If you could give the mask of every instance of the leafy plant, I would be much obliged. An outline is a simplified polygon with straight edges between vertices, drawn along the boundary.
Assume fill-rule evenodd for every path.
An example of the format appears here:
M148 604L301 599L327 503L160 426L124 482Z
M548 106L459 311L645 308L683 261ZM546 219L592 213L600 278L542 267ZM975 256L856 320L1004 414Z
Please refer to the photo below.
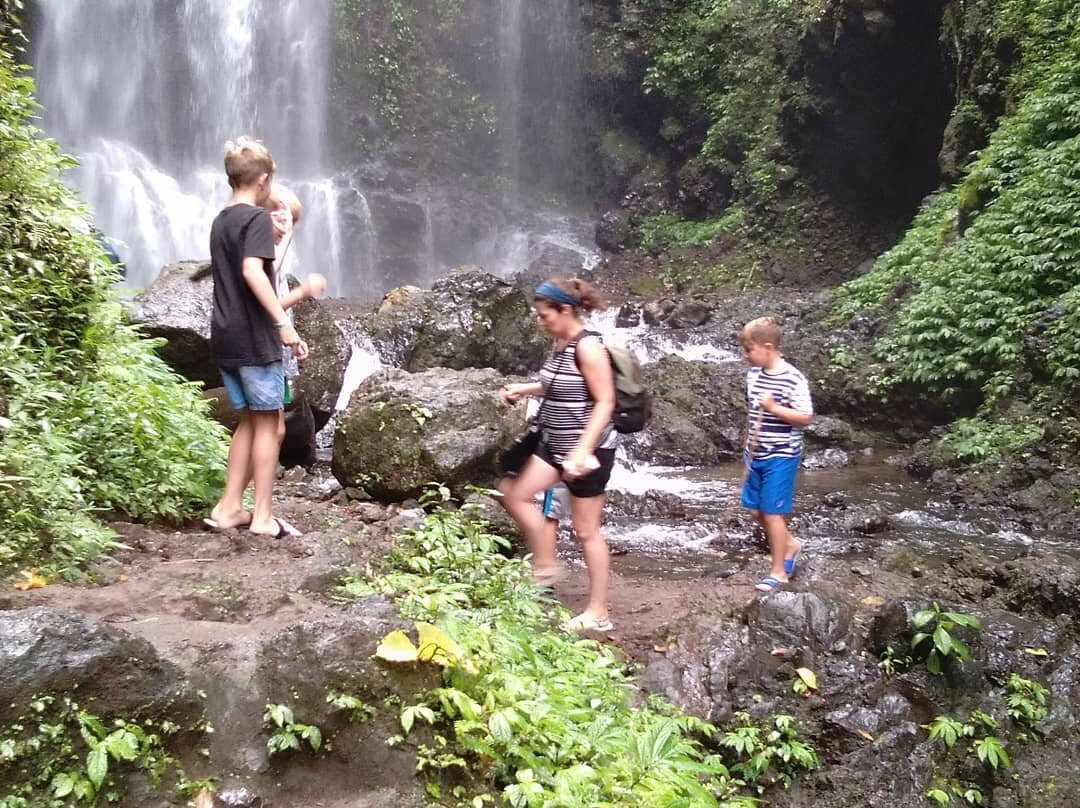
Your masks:
M318 726L296 722L292 709L286 705L278 703L268 703L264 716L264 725L271 729L271 734L267 742L267 749L271 755L291 750L301 750L301 741L305 741L313 752L318 752L323 746L323 736Z
M207 418L208 406L194 385L181 381L153 352L159 343L145 340L127 321L112 285L117 280L114 268L88 227L89 213L60 179L75 164L34 126L33 82L17 67L7 44L0 45L0 187L0 293L7 303L0 311L0 576L34 565L48 575L77 576L90 560L118 546L115 533L96 518L105 509L140 519L187 517L199 510L215 497L224 478L225 431Z
M421 724L430 725L430 738L418 745L418 768L434 776L451 771L455 780L464 769L478 781L472 804L497 791L510 805L690 805L748 808L754 803L720 756L709 753L701 741L716 736L716 728L654 700L641 707L631 707L629 681L622 662L609 647L554 629L566 611L545 600L531 578L527 562L502 555L503 539L488 533L471 508L444 509L449 492L436 486L422 498L428 512L422 524L397 536L388 569L371 582L374 588L397 597L400 611L418 621L419 641L415 645L405 633L386 637L377 654L391 664L442 663L442 684L401 707L401 732L387 743L405 743ZM763 777L785 782L817 755L796 737L791 719L781 718L763 731L761 742L771 762ZM438 782L432 782L428 793L443 792Z
M356 696L332 690L328 690L326 697L327 703L336 709L348 711L350 721L354 723L363 723L373 718L377 713L377 709Z
M788 787L800 771L816 768L819 764L818 756L813 748L799 740L794 718L784 715L775 715L771 727L759 727L754 725L746 713L737 713L736 718L743 725L724 734L720 742L721 746L732 751L736 760L730 767L731 771L751 785L756 785L759 792L767 785L778 782Z
M917 630L910 641L913 651L924 654L927 668L933 674L940 675L945 661L952 657L965 661L970 660L970 653L965 643L953 633L957 626L976 630L981 627L977 618L963 613L942 610L935 601L930 608L918 611L914 616L913 625Z
M877 665L887 679L893 676L897 673L908 669L911 665L913 661L912 657L906 655L902 657L898 655L892 645L888 645L881 654Z
M159 787L167 775L171 775L177 793L189 795L206 785L205 781L190 781L164 746L163 738L177 731L178 727L168 722L137 722L119 718L107 722L80 707L71 698L40 695L31 700L28 713L10 725L0 728L0 774L7 787L6 795L0 797L0 808L26 808L32 805L69 806L96 806L116 802L121 796L122 775L137 771L145 775L154 787Z
M1049 691L1038 683L1021 677L1015 673L1011 673L1006 684L1006 702L1008 715L1019 724L1032 729L1048 715L1048 710L1046 704Z

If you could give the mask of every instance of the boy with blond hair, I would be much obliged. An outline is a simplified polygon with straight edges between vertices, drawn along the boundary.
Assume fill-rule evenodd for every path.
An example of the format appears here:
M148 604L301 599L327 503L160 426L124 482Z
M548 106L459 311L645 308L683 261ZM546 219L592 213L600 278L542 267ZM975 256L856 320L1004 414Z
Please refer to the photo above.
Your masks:
M274 288L275 238L271 216L265 207L270 198L275 164L269 150L258 141L244 136L225 144L225 170L233 193L226 207L215 217L210 234L211 265L214 283L211 341L212 358L220 368L231 404L242 416L230 442L225 490L206 523L219 530L245 526L253 533L278 537L294 531L272 514L272 493L280 444L284 434L282 346L289 347L298 359L305 359L309 351L288 320ZM255 492L253 512L249 513L243 508L242 493L253 478Z
M793 506L794 487L802 450L802 429L812 421L813 408L807 379L799 370L785 360L780 353L781 329L776 320L770 317L760 317L749 322L740 330L739 338L750 367L746 381L748 420L746 453L747 473L740 501L764 530L770 550L771 572L754 587L761 592L770 592L789 581L802 545L792 537L787 527L787 517Z

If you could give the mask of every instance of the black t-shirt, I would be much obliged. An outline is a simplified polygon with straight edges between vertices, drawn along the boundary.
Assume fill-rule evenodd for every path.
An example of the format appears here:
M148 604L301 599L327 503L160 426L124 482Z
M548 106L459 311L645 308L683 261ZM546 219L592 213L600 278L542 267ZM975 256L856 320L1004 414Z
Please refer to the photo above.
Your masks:
M274 238L270 213L264 209L241 203L224 208L214 220L210 235L210 250L214 285L211 330L211 349L213 360L217 365L228 368L267 364L281 359L280 336L270 316L259 302L244 279L242 271L244 257L262 257L267 278L273 281Z

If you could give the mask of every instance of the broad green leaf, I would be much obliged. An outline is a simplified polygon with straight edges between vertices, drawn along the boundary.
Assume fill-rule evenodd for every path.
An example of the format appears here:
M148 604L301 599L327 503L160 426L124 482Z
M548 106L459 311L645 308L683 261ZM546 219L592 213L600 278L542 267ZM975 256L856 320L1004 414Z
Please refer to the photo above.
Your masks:
M99 789L104 781L108 771L108 760L107 751L104 745L98 745L89 752L87 756L87 775L95 789Z

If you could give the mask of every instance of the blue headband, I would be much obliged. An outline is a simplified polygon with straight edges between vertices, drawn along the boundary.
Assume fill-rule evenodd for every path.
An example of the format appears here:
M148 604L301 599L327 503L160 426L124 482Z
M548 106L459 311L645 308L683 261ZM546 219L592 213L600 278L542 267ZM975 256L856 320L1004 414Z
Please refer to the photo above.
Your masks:
M581 300L563 291L553 283L549 281L545 281L535 290L535 297L539 297L547 299L560 304L570 305L575 308L579 308L583 304Z

